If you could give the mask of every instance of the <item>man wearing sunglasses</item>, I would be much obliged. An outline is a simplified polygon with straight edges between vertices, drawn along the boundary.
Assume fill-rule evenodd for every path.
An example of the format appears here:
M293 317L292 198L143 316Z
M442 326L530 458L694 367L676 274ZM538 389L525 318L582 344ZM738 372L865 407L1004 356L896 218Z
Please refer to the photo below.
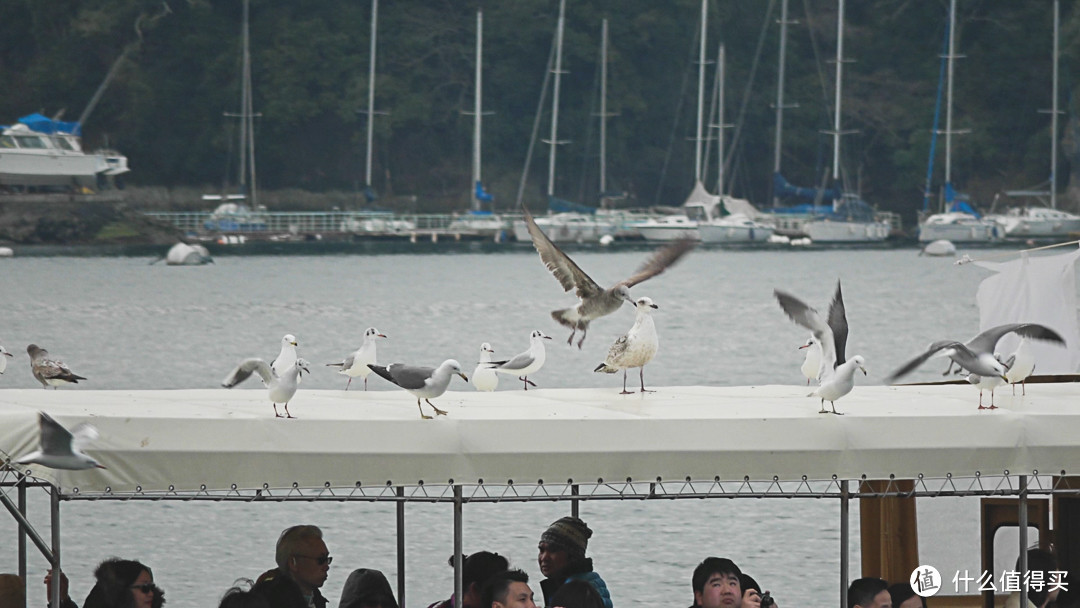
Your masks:
M299 525L288 528L281 533L276 546L276 562L278 567L262 574L252 592L267 598L270 608L326 608L327 602L318 589L326 582L332 559L322 537L322 531L315 525Z

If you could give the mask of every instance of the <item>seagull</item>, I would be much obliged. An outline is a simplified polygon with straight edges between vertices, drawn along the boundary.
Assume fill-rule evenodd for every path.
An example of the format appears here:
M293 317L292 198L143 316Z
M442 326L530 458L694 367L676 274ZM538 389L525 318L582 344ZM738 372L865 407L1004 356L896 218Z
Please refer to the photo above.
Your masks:
M26 348L31 360L31 370L35 378L42 384L43 388L50 386L57 387L64 384L76 384L80 380L87 379L75 374L61 361L49 359L48 351L33 344L31 344Z
M262 359L256 358L249 358L242 362L226 376L222 383L225 388L232 388L247 379L253 373L257 373L268 390L268 396L273 404L276 417L281 417L276 408L276 403L284 403L286 418L295 418L289 413L288 403L296 393L301 372L310 373L308 362L301 358L297 358L291 366L280 375Z
M623 391L619 394L632 394L632 391L627 391L626 384L627 369L635 367L640 368L641 393L654 392L645 390L643 376L644 366L652 360L658 349L658 339L654 323L650 313L659 307L649 297L641 297L636 302L636 317L633 325L628 332L615 341L609 349L606 360L595 368L594 372L614 373L621 369L624 373Z
M477 390L485 392L493 392L497 387L499 379L497 374L489 363L491 362L491 356L494 352L489 343L484 342L480 347L479 362L472 375L471 382Z
M456 360L447 359L437 368L413 366L397 363L386 366L368 364L369 368L381 377L406 390L417 397L417 403L422 419L433 419L423 413L420 402L421 398L432 407L436 415L446 415L447 412L438 408L431 403L429 399L439 397L447 390L452 374L457 374L467 381L467 377L461 370L461 366Z
M817 380L821 365L822 351L820 344L812 334L805 344L797 348L801 349L807 349L803 363L800 368L801 372L807 379L807 387L813 381Z
M293 334L287 334L281 338L281 348L277 356L271 361L270 365L273 370L280 375L295 364L298 356L296 349L298 345L297 340Z
M818 396L821 400L821 409L819 413L828 413L824 408L824 401L829 400L833 414L841 414L835 410L835 401L849 393L854 388L854 373L857 368L867 375L864 358L858 354L846 360L845 355L848 326L846 311L842 297L841 285L838 280L836 292L829 309L828 320L824 320L817 311L792 295L775 289L774 294L785 313L796 323L811 330L821 349L821 361L817 377L820 386L807 396Z
M1029 323L1012 323L989 328L965 343L952 340L941 340L931 343L925 352L912 359L890 374L886 379L886 384L890 384L917 368L932 356L939 353L950 358L952 362L971 373L981 376L997 376L1007 381L1005 377L1007 367L995 358L993 352L999 340L1008 333L1015 333L1023 338L1036 339L1065 345L1064 339L1054 330L1041 324Z
M531 385L536 387L536 384L528 380L528 375L536 372L544 365L546 354L543 339L552 339L539 330L534 330L530 336L530 345L527 350L510 359L489 364L495 372L518 376L518 379L523 381L525 390Z
M46 413L39 411L40 437L40 449L24 456L15 461L16 464L39 464L53 469L82 470L93 468L106 468L82 451L83 447L100 436L95 427L85 422L78 425L70 432Z
M575 307L552 311L552 319L573 330L567 342L571 345L578 329L583 333L576 346L581 348L591 321L617 311L624 301L634 304L629 292L629 288L661 273L696 246L696 240L686 238L680 239L656 251L637 271L634 275L606 289L600 286L581 269L542 232L527 208L523 207L526 224L534 246L544 264L560 283L565 291L575 290L580 301Z
M6 370L7 360L5 357L13 358L13 354L8 351L8 350L1 345L0 346L0 365L0 375Z
M966 377L967 382L975 386L979 389L979 405L978 409L998 409L994 404L994 389L1008 381L1004 377L996 375L981 376L974 373L969 373ZM991 404L988 408L982 405L983 390L989 390L991 394ZM1001 362L1000 357L995 355L996 359Z
M367 391L367 378L372 370L366 365L376 363L376 338L387 338L374 327L369 327L365 332L360 348L345 358L342 362L326 364L328 366L339 367L338 373L350 376L346 387L346 391L351 384L351 380L360 375L364 381L364 390Z
M1033 373L1035 366L1035 358L1028 345L1025 337L1021 339L1016 349L1004 363L1008 369L1005 374L1005 377L1012 386L1013 395L1015 395L1015 383L1022 383L1022 395L1026 395L1026 379Z

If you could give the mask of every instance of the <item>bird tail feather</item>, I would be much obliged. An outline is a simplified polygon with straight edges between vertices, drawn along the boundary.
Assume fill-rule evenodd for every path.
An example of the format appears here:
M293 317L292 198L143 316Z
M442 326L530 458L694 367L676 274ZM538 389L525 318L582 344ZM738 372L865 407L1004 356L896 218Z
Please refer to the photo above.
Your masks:
M612 367L608 366L606 362L598 365L594 370L594 372L601 372L611 374L616 373L619 369Z

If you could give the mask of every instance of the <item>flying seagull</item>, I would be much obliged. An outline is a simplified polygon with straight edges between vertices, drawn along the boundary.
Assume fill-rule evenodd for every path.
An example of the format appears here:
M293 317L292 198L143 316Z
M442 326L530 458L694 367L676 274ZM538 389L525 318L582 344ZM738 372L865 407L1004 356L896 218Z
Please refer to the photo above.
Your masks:
M530 335L530 345L527 350L510 359L489 364L495 372L518 376L518 379L524 382L524 389L527 390L529 385L536 386L532 381L528 380L528 376L541 368L546 360L546 353L543 340L551 338L539 330L535 330Z
M38 464L55 469L80 470L105 467L86 454L82 450L88 443L98 438L99 434L93 426L87 423L80 423L70 432L44 412L39 412L40 436L40 449L16 460L16 464Z
M13 354L8 351L7 349L0 345L0 375L6 370L7 364L7 358L13 358Z
M587 333L589 322L618 310L624 301L634 304L629 292L629 288L661 273L696 246L696 240L686 238L680 239L656 251L637 271L634 275L606 289L599 285L578 267L576 263L554 244L537 225L529 210L523 206L526 224L534 246L544 264L566 291L574 290L580 301L575 307L552 311L553 320L573 330L567 343L571 345L578 329L583 333L577 344L580 349Z
M1007 366L1000 362L993 354L999 340L1008 333L1015 333L1023 338L1043 340L1065 346L1065 341L1055 330L1040 324L1030 323L1012 323L989 328L965 343L952 340L941 340L931 343L925 352L915 357L890 374L885 381L889 385L914 370L935 354L940 353L968 372L981 376L996 376L1006 381Z
M367 365L376 363L376 338L387 338L374 327L369 327L365 332L362 344L358 350L347 356L342 362L326 364L328 366L339 367L338 373L349 376L346 391L351 384L351 380L359 375L364 381L364 390L367 391L367 378L372 371Z
M268 390L268 397L273 402L275 417L281 417L276 408L276 403L284 403L285 417L294 418L288 410L288 404L296 392L301 372L310 373L307 361L299 357L280 375L262 359L256 358L250 358L243 361L226 376L222 383L225 388L232 388L250 377L253 373L257 373Z
M615 373L621 368L624 373L622 394L633 394L626 389L627 368L638 367L642 393L649 392L644 388L643 372L644 366L652 360L658 349L658 338L653 320L650 313L659 307L649 297L641 297L636 302L636 317L633 325L628 332L615 341L610 348L605 361L595 368L593 372Z
M491 356L494 352L490 344L486 342L480 345L479 361L471 377L471 382L478 391L489 392L494 391L497 387L499 379L497 374L489 363L491 362Z
M50 386L56 387L66 384L76 384L79 380L83 380L87 378L74 374L62 361L50 359L48 351L33 344L29 344L27 349L31 362L31 371L35 378L42 384L43 388Z
M429 399L439 397L446 391L453 374L457 374L467 382L469 378L462 372L460 364L456 360L448 359L437 368L413 366L397 363L386 366L368 364L369 368L381 377L406 390L417 397L417 403L422 419L433 418L424 414L420 402L421 398L433 408L436 415L446 415L447 412L438 408L431 403Z
M821 409L819 413L828 413L824 408L824 402L829 400L833 414L839 414L835 409L835 401L849 393L854 388L854 373L857 368L867 375L864 358L858 354L847 360L845 355L848 327L840 283L838 280L836 292L829 309L827 321L815 310L791 294L775 289L774 294L785 313L796 323L811 330L821 349L821 362L817 377L820 386L807 396L818 396L821 400Z

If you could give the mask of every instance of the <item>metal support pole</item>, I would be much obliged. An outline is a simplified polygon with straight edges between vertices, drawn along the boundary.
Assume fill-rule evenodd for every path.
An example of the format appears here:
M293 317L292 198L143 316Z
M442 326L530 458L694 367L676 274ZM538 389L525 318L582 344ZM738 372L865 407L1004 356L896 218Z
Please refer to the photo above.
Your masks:
M463 596L463 503L462 486L456 484L453 489L454 493L454 586L454 595L455 601L458 606L462 605Z
M21 530L25 531L29 536L31 540L47 560L52 561L52 552L49 547L37 532L32 525L20 511L15 504L13 504L6 494L0 491L0 504L4 505L12 516L18 523Z
M60 532L60 507L59 490L58 486L52 486L50 495L51 499L50 510L52 534L52 565L53 579L52 591L50 601L52 607L61 607L61 582L63 575L61 565Z
M1019 536L1019 567L1021 579L1019 606L1028 606L1028 591L1027 586L1024 582L1024 577L1029 568L1027 556L1029 515L1028 510L1028 479L1026 475L1019 475L1019 489L1020 489L1018 510Z
M396 493L399 499L396 504L397 549L397 570L398 606L405 606L405 514L404 487L399 486Z
M840 481L841 494L840 517L840 542L841 546L840 557L840 606L848 606L848 600L847 596L849 581L849 555L850 535L849 522L850 498L848 480Z
M571 515L574 517L580 517L580 500L577 498L573 498L571 501ZM571 484L571 495L576 497L580 495L580 490L579 485L575 484Z
M23 582L27 581L27 558L26 531L20 526L18 530L17 540L18 550L18 573ZM19 480L17 487L17 501L19 513L25 518L27 510L27 497L26 493L25 476Z

